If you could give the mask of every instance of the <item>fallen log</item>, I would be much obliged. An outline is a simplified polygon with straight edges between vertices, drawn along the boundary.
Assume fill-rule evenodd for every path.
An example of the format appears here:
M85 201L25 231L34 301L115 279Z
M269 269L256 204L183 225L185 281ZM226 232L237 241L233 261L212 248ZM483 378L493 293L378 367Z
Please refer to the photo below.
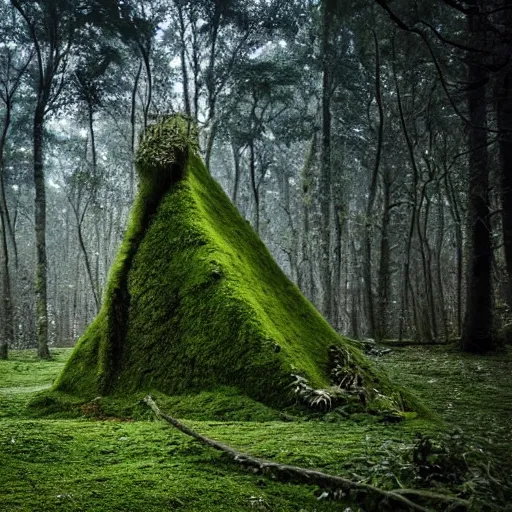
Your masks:
M151 408L155 415L170 424L183 433L208 446L227 454L232 460L247 468L251 468L259 472L272 475L281 481L289 482L291 481L313 485L317 485L321 489L326 490L334 496L346 495L351 492L361 496L365 503L369 498L374 504L376 499L395 507L391 510L411 510L425 512L432 512L440 508L430 509L410 500L413 498L424 499L438 504L445 503L449 510L468 510L470 503L466 500L451 496L412 489L399 489L395 491L387 491L365 483L353 481L345 478L324 473L319 471L257 458L202 435L170 416L162 412L150 395L142 400ZM396 509L397 505L403 508Z

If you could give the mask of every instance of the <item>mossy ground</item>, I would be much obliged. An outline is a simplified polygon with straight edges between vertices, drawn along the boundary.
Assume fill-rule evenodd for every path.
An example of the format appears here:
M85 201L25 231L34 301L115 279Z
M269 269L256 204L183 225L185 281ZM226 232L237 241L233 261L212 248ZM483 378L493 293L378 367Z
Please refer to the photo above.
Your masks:
M216 452L199 444L141 411L140 420L123 421L110 417L99 420L91 416L72 418L34 418L28 404L42 387L49 386L69 355L70 350L58 350L52 362L38 362L30 352L11 351L11 361L0 362L0 511L151 511L174 510L195 512L264 510L279 511L344 511L348 503L318 501L314 487L282 483L244 471ZM265 421L239 421L228 400L221 402L220 396L243 400L232 390L223 389L219 395L205 393L182 399L158 397L159 402L185 418L186 423L202 433L256 456L314 468L387 487L397 487L405 465L404 454L410 453L417 432L437 437L456 427L463 431L469 456L475 452L479 458L468 480L462 484L446 486L451 490L471 495L473 487L479 494L489 484L483 464L491 463L490 472L506 486L512 472L512 436L509 426L512 409L512 388L510 381L512 354L484 357L465 356L438 347L398 349L378 360L378 364L416 393L443 419L444 423L415 419L396 424L383 423L366 414L339 421L274 421L267 415L276 413L253 408L254 402L244 402L245 412ZM201 408L211 408L227 421L198 420ZM499 489L489 489L497 503L507 507L507 495L501 495Z

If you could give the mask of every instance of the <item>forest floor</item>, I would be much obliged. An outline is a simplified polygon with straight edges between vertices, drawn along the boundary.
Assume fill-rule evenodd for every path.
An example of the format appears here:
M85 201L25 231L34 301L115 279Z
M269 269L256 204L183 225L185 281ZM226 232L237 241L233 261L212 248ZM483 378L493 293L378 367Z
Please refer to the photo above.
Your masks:
M32 351L12 351L10 361L0 361L0 511L195 511L324 511L345 510L347 503L330 501L326 495L319 496L316 487L284 483L240 469L222 455L147 415L137 420L35 417L26 406L40 390L47 388L63 366L71 349L57 349L51 362L37 362ZM413 391L439 416L439 420L411 419L396 424L382 423L376 418L361 414L339 420L328 414L323 421L220 421L185 419L185 423L199 432L255 456L324 471L387 488L399 487L405 483L442 492L454 492L464 497L494 503L507 511L512 471L512 351L484 357L464 356L447 347L411 347L397 348L376 361L398 382ZM475 510L487 509L476 501Z

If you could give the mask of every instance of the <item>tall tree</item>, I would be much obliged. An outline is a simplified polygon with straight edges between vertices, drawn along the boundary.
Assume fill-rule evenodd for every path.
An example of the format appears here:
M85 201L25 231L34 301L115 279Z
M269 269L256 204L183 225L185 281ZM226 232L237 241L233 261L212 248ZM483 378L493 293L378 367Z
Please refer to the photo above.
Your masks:
M321 6L322 20L321 43L322 88L321 111L321 138L319 191L321 210L320 266L320 271L322 290L322 296L321 311L328 320L332 320L332 280L330 260L331 240L331 141L332 120L331 105L333 91L333 36L335 15L337 11L335 0L323 0Z
M167 7L166 3L159 0L142 1L140 0L132 0L125 2L121 2L119 7L121 15L118 21L118 28L123 42L133 49L133 53L139 57L145 74L145 89L142 95L143 99L142 112L144 131L147 127L153 100L153 94L154 82L152 66L152 55L154 50L155 36L157 29L164 18ZM139 77L136 82L139 84Z
M66 73L70 59L72 47L76 41L75 36L84 19L83 7L73 0L11 0L12 5L17 9L24 20L35 52L36 71L35 86L36 99L33 117L33 172L35 188L35 226L37 259L36 282L36 310L38 357L45 359L50 358L48 343L47 271L46 226L46 197L44 163L44 140L45 122L50 112L56 108L67 79Z
M499 69L495 89L495 104L497 119L497 125L499 133L499 140L501 175L501 194L503 214L502 218L505 259L508 277L508 300L512 303L512 62L511 58L512 50L512 0L501 0L496 7L502 8L498 14L497 25L501 28L497 32L499 36L495 49L497 56L496 62Z
M384 121L384 113L383 109L381 87L380 52L378 40L376 33L374 31L375 59L375 96L378 109L378 121L377 148L374 167L370 183L366 213L366 219L364 233L364 270L366 297L367 304L370 336L380 338L383 329L377 327L377 321L381 322L382 319L376 319L372 286L372 255L371 232L371 225L374 203L376 198L381 158L383 137Z
M489 196L489 168L487 144L487 97L486 92L489 79L484 52L486 48L488 28L480 11L478 0L472 0L467 3L473 7L468 14L468 30L474 47L482 49L482 53L475 53L469 57L468 72L469 89L467 93L468 110L470 123L469 130L469 189L468 198L469 244L466 312L461 342L463 350L473 352L481 352L493 348L492 260L492 253Z
M12 293L9 244L11 244L16 259L16 246L12 221L7 201L5 169L5 151L12 120L13 111L16 101L16 96L25 73L32 58L32 53L24 48L19 33L19 20L12 7L2 4L2 24L0 28L5 40L9 40L9 44L4 44L0 50L0 102L3 106L3 112L0 136L0 242L1 250L0 259L2 263L0 273L2 280L1 292L3 299L0 307L3 332L0 332L0 359L6 359L8 354L8 344L12 342L14 337L13 297Z

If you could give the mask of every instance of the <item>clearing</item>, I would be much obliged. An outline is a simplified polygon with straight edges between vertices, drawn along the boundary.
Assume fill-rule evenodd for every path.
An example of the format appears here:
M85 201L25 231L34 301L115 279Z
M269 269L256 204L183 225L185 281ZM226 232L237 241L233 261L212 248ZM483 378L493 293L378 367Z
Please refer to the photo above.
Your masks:
M253 474L234 465L221 454L201 445L161 422L154 420L150 411L143 411L136 420L91 417L89 409L76 418L35 418L27 405L39 391L49 386L70 355L71 349L55 349L51 362L37 361L31 351L11 351L11 361L0 361L0 510L5 511L153 511L172 510L202 512L256 510L279 511L313 511L344 510L345 504L320 498L315 487L277 482L269 477ZM395 424L379 422L376 418L355 414L345 419L334 413L326 415L322 421L234 421L236 414L227 404L215 412L217 420L184 418L185 423L203 434L256 456L311 468L388 488L397 488L404 481L427 485L439 492L455 492L507 508L512 474L512 435L509 423L512 416L511 352L483 357L461 355L448 347L414 347L397 348L377 361L395 380L417 394L440 418L439 422L411 419ZM443 441L447 453L436 454L415 436L418 432ZM462 478L457 466L465 456L470 468ZM446 481L438 483L436 474L442 472ZM427 455L427 464L419 463L422 453ZM484 506L476 503L476 510L485 510Z

